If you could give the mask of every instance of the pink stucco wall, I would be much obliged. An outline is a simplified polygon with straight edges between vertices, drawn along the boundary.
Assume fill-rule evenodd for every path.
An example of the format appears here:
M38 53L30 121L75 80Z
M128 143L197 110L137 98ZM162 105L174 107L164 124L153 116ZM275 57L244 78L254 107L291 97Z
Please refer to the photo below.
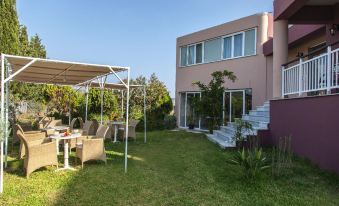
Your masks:
M212 72L226 69L234 72L238 79L236 82L232 83L228 81L226 82L225 87L231 89L241 89L250 88L252 89L253 103L252 107L262 105L264 102L272 97L272 81L270 81L272 73L272 61L264 56L263 51L263 43L272 37L272 24L273 19L271 14L267 13L260 13L262 14L257 14L207 29L184 36L177 39L176 56L176 89L175 93L176 105L176 113L178 116L178 111L180 107L179 100L179 93L187 91L198 91L197 87L192 86L192 82L199 81L206 83L210 81ZM180 47L190 44L199 42L213 38L245 30L252 28L257 28L257 34L256 55L248 57L244 57L230 60L225 60L216 62L184 67L179 67L180 57Z

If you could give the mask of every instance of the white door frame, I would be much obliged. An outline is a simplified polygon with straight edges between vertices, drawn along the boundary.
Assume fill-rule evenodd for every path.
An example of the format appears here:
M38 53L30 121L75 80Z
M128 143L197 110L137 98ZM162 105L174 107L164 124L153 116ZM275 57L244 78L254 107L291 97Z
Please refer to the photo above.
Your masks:
M246 105L246 89L236 89L232 90L225 90L223 94L223 125L225 125L225 93L230 93L229 106L229 120L231 121L232 114L231 110L232 112L232 93L237 92L242 92L243 96L243 114L241 115L245 115Z
M185 98L184 113L184 128L187 128L187 95L190 94L199 94L199 95L201 99L201 92L181 92L179 96L180 96L180 100L181 100L181 94L185 94ZM199 125L198 129L200 129L201 123L201 118L199 118ZM179 109L179 115L180 113L181 111L182 113L181 108L181 103L180 101ZM181 124L180 119L180 115L179 117L179 128Z

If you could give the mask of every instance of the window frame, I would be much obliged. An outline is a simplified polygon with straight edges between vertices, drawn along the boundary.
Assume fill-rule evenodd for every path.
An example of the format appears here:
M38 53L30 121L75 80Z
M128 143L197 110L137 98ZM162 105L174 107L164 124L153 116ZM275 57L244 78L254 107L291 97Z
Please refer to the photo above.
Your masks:
M186 67L195 65L204 64L204 41L199 42L195 43L182 46L179 47L180 55L180 67ZM202 62L200 63L196 63L196 58L197 52L196 48L198 48L195 46L199 44L202 44ZM188 62L189 56L189 47L192 47L190 46L194 46L194 62L193 64L189 64ZM182 55L181 54L182 50L180 50L184 47L188 48L186 50L186 62L185 66L181 65L181 59Z
M251 28L229 34L208 39L195 43L190 44L181 46L179 47L180 55L179 67L187 67L197 65L210 63L222 61L227 60L235 59L257 55L257 32L258 28L257 27L253 27ZM205 42L213 40L220 38L221 38L221 56L219 60L217 60L209 62L205 62ZM246 32L252 30L254 30L254 53L252 54L245 55L245 38ZM234 36L238 34L242 34L242 55L240 56L234 57ZM224 58L224 42L226 37L231 37L231 57L227 58ZM202 44L202 62L200 63L196 63L196 56L197 52L196 47L197 44ZM188 64L189 54L189 48L190 46L194 46L194 52L195 50L194 57L194 63L192 64ZM181 65L181 60L182 54L181 56L182 48L186 46L186 63L185 65Z
M226 35L222 36L222 49L221 60L227 60L240 58L244 57L253 56L257 54L257 27L255 27L253 28L247 29L242 31ZM247 31L251 31L249 30L254 30L255 36L255 38L254 53L249 55L245 55L245 36ZM240 56L234 57L234 37L239 34L242 34L242 55ZM225 38L228 38L231 37L231 57L227 58L224 58L224 46Z

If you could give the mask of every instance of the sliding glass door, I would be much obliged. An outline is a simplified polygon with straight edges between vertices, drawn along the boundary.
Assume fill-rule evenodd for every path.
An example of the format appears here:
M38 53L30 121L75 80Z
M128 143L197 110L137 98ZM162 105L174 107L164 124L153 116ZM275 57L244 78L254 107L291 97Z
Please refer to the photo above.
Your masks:
M245 114L251 109L252 101L252 94L251 89L246 89L244 90L231 90L225 91L223 99L223 105L224 109L223 114L223 122L225 126L228 122L234 122L235 118L240 118Z
M189 122L193 119L195 128L200 129L204 129L205 127L205 121L200 118L196 112L195 112L193 107L192 106L194 98L201 98L201 93L199 92L185 92L180 94L180 127L188 127Z

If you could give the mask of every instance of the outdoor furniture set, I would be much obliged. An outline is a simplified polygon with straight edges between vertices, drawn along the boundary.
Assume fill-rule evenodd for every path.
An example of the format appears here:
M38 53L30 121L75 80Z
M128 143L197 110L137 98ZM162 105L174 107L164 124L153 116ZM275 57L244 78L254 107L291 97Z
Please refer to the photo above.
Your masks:
M98 124L97 120L82 122L82 118L74 118L69 126L63 125L61 124L61 120L53 120L46 126L39 131L24 131L20 125L16 123L14 132L20 140L19 159L24 158L24 167L27 179L31 173L37 169L46 166L53 165L57 166L57 170L74 170L74 168L69 165L69 154L73 148L76 150L76 158L79 158L81 162L82 169L84 162L91 160L103 160L106 164L106 157L104 145L104 140L114 135L113 142L117 142L118 133L121 139L125 141L125 123L123 118L113 122L109 121L104 124ZM130 120L128 136L135 140L136 138L135 128L139 121L137 120ZM58 161L57 156L59 153L59 144L63 144L64 148L63 153L64 159L64 163L63 167L58 169ZM79 121L80 129L74 128L76 121Z

